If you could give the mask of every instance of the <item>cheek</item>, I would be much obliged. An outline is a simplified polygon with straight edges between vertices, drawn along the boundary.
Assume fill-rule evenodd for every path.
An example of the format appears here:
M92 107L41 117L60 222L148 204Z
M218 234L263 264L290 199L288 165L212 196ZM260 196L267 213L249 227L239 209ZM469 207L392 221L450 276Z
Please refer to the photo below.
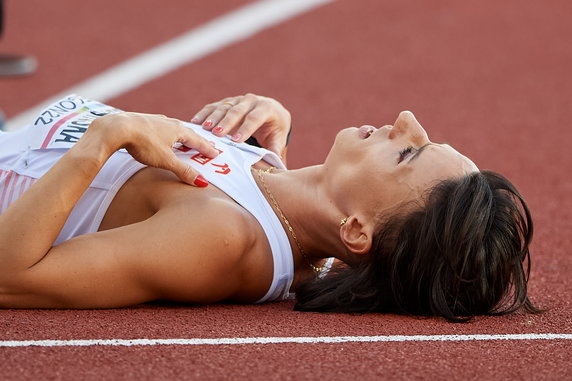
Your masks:
M395 203L408 202L418 200L420 200L425 191L430 187L435 178L434 168L422 168L410 166L403 166L394 177L394 181L391 188L394 196L393 199Z
M377 168L377 170L366 171L362 175L362 180L368 187L367 194L372 196L372 201L376 209L384 210L395 206L404 201L408 201L416 197L414 190L411 185L401 173L387 171L387 168Z

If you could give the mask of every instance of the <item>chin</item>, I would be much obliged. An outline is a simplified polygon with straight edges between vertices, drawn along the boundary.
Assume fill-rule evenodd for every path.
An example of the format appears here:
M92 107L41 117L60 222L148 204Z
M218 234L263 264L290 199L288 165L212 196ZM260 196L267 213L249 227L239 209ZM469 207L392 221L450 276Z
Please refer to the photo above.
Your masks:
M335 139L327 155L324 163L331 161L335 162L337 164L347 163L349 158L356 158L361 150L361 144L363 144L364 139L360 138L359 133L359 129L356 127L349 127L339 131L335 137Z
M336 135L333 143L326 157L326 162L331 156L335 156L338 154L343 154L346 149L345 148L350 141L352 136L351 132L353 131L355 136L357 136L357 128L353 127L349 127L351 128L346 128L339 131Z
M349 127L339 131L336 135L334 143L334 145L340 143L344 144L344 142L349 141L353 141L362 140L359 136L359 129L356 127Z

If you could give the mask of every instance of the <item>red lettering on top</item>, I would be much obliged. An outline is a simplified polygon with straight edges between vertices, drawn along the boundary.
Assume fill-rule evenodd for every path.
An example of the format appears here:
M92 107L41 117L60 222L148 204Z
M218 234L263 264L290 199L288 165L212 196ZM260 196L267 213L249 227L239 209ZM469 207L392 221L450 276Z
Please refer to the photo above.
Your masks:
M228 164L218 165L220 164L211 163L213 166L221 168L221 170L215 170L215 172L221 174L226 175L231 172L231 170Z
M193 148L191 148L183 145L179 145L181 146L176 147L176 149L182 152L187 152Z
M210 158L209 158L199 153L198 153L191 157L191 159L197 162L202 165L204 165L214 159ZM212 148L215 148L219 153L220 154L222 153L225 152L215 147ZM188 150L182 151L185 152L190 149L186 149ZM188 147L182 146L186 148Z
M202 165L204 165L211 161L212 159L205 156L199 153L198 153L191 157L191 159Z

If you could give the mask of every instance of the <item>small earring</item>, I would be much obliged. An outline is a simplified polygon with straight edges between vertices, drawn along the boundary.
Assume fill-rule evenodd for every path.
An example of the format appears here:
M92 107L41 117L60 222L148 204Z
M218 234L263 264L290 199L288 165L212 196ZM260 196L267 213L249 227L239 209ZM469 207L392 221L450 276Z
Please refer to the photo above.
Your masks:
M343 218L340 220L340 226L343 226L347 221L347 217Z

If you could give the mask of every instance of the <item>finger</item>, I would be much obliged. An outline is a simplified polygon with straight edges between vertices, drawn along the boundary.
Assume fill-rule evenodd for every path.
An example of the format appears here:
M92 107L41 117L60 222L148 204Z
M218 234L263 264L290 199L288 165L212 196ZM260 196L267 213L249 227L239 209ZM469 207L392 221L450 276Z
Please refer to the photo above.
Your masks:
M190 185L198 187L204 187L208 186L208 181L197 171L189 165L178 159L174 153L171 153L171 157L168 164L166 169L171 171L182 181Z
M253 94L247 94L243 96L237 97L226 103L231 103L237 101L233 106L227 109L223 118L218 122L218 126L212 131L219 136L224 136L229 134L240 126L244 120L252 111L256 110L260 107L259 102L259 97Z
M238 129L232 136L232 140L236 142L243 142L246 140L265 123L271 123L271 120L268 120L268 112L265 110L260 108L256 108L246 115L243 122Z
M198 124L204 124L205 122L212 113L216 108L216 104L209 104L205 106L199 111L199 112L195 114L191 120L191 123Z
M264 121L262 117L260 117L261 112L257 107L256 103L249 101L242 102L228 110L225 116L218 124L219 129L213 131L216 135L223 136L229 134L234 130L236 130L233 135L233 140L242 142L248 138ZM254 126L250 127L248 132L246 132L247 136L242 139L240 139L245 132L239 130L244 130L241 126L248 120L250 120L249 124L254 124Z
M181 143L187 147L195 149L200 153L210 158L214 158L218 156L219 152L208 140L202 137L191 130L181 125L180 128L181 128L177 142Z
M224 115L224 113L229 107L237 103L239 97L228 97L230 98L225 98L217 102L214 102L205 106L191 119L191 123L202 124L204 129L208 130L212 130L218 122ZM220 113L221 109L224 112Z
M203 128L211 131L218 136L224 136L228 131L228 129L225 130L220 124L220 121L225 117L229 110L234 106L229 103L221 103L216 106L212 113L208 115L203 123Z

